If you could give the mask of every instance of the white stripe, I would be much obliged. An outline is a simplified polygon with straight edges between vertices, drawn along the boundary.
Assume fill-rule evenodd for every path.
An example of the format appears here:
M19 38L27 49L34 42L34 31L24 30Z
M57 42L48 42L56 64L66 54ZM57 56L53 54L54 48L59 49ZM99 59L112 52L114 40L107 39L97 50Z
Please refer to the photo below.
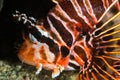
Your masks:
M38 27L40 26L38 25L36 25L36 27L41 34L46 37L50 37L49 36L48 32L44 31Z
M115 3L119 0L114 0L114 1L105 11L98 21L99 23L101 21L106 14L111 8L114 4L115 6Z
M43 44L45 51L48 63L49 62L53 62L55 60L55 56L54 53L51 52L49 48L51 46L46 45L48 44ZM55 54L56 54L56 53L55 52Z
M78 23L75 19L71 19L67 13L61 8L59 4L58 3L55 9L58 11L59 11L60 14L64 14L65 17L71 22Z
M97 19L95 15L91 4L89 0L83 0L84 6L85 4L86 9L89 14L93 19L95 23L97 23Z
M75 10L79 17L81 17L89 26L90 27L92 28L92 26L89 22L89 20L85 17L87 16L83 15L81 8L76 0L70 0Z
M63 46L60 44L62 43L63 44L66 46L67 46L65 42L64 42L59 34L52 24L52 23L49 18L48 16L47 19L47 20L50 26L52 32L54 32L57 36L61 42L61 43L58 42L54 40L56 39L52 39L60 46Z
M50 14L53 16L53 17L61 22L66 30L69 31L72 36L73 40L73 43L75 41L75 37L72 31L66 26L66 22L64 22L61 18L57 16L53 13Z
M104 8L105 8L105 10L108 8L109 4L108 0L102 0Z
M68 65L66 69L67 70L76 70L74 68Z
M30 33L29 32L29 37L32 42L37 43L39 41Z
M35 44L32 44L32 48L34 48L35 49L34 54L34 59L33 57L34 60L39 59L41 60L42 58L40 54L44 54L42 53L39 52L41 47L44 47L45 51L45 54L47 55L45 55L47 59L48 62L53 62L55 60L55 56L54 53L53 53L49 50L49 46L45 43L42 43L38 41L37 40L32 34L28 35L30 36L30 40L31 38L34 43L35 41Z
M77 66L81 66L75 61L70 59L69 62L76 65Z
M80 55L76 54L74 50L73 49L76 43L71 47L70 52L70 54L74 56L74 57L79 57L79 58L79 59L81 63L79 64L78 62L79 66L83 66L84 64L83 58L82 60L81 57L78 56Z
M54 53L53 53L49 50L49 46L45 43L36 42L35 44L32 44L32 46L35 50L34 54L34 58L32 59L36 60L37 59L42 60L42 58L40 54L44 54L42 53L40 53L40 48L43 47L44 47L45 53L47 55L45 55L48 62L53 62L55 60L55 56Z
M119 0L118 0L115 6L117 7L120 12L120 5ZM115 0L111 0L113 1Z
M84 51L87 57L88 61L89 64L89 60L90 61L92 57L90 51L86 51L86 47L87 48L89 49L87 45L86 44L86 36L84 36L83 39L84 40L78 41L74 44L74 46L78 46L82 48ZM84 45L81 45L82 42Z
M81 8L76 0L71 0L71 2L73 6L76 10L76 11L82 15L83 15Z

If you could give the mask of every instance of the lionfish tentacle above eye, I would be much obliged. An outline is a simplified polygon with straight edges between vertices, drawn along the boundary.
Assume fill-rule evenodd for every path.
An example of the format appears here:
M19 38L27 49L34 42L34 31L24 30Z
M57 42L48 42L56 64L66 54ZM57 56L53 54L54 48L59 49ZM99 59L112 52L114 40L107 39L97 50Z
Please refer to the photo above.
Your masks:
M57 5L52 9L51 9L45 19L39 20L35 20L35 19L31 17L27 17L26 14L22 14L18 12L12 16L15 18L20 22L23 22L28 30L29 33L28 38L23 38L26 40L25 41L21 47L21 48L18 55L20 59L24 62L28 64L33 65L38 69L37 74L41 71L42 67L48 70L52 70L52 76L53 78L57 76L64 70L74 70L79 69L80 71L77 79L80 80L115 80L119 79L120 75L120 35L120 0L51 0Z

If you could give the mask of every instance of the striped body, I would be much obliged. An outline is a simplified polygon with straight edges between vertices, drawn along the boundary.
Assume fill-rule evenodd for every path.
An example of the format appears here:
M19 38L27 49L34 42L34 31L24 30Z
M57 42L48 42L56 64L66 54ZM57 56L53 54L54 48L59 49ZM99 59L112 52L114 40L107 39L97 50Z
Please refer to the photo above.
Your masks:
M120 14L120 1L118 0L54 0L52 1L56 3L56 6L52 9L50 11L45 19L35 21L32 17L28 17L24 14L20 14L18 11L17 14L13 15L18 21L22 21L26 26L29 32L28 38L24 37L25 42L23 44L18 55L21 60L26 63L34 66L38 69L36 73L38 74L41 71L42 67L48 70L52 70L52 76L53 78L57 76L64 70L74 70L79 69L80 71L79 78L77 79L84 80L88 80L92 79L97 80L111 80L115 79L117 80L117 78L120 74L119 72L120 64L118 64L120 60L119 58L120 44L120 20L119 22Z

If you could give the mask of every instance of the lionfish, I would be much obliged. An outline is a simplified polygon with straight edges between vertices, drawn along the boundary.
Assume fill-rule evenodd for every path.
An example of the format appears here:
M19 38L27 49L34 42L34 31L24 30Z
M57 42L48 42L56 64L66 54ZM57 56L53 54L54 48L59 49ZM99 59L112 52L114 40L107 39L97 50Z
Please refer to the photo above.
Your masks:
M76 79L79 80L119 80L120 78L120 0L52 0L56 5L49 12L45 19L37 20L33 17L29 17L25 14L18 11L14 14L13 13L13 17L17 19L18 22L22 22L26 27L28 31L29 34L23 37L24 38L24 42L21 47L19 51L18 56L22 62L35 66L37 69L36 74L39 74L42 69L43 68L52 71L52 78L59 76L62 71L67 70L79 70L79 74Z

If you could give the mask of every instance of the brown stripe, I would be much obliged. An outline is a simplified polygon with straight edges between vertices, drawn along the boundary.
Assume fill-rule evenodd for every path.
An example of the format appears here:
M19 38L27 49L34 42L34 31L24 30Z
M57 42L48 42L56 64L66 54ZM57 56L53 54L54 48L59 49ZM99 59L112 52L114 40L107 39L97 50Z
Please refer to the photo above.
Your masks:
M69 49L65 46L61 46L61 51L62 57L64 57L68 56L69 52Z
M87 56L84 50L80 47L79 46L75 46L74 49L75 53L86 63L88 62L86 62L87 60Z
M109 4L108 0L101 0L103 1L103 5L106 10L109 6Z
M69 15L71 19L75 19L77 21L81 24L83 24L81 26L85 28L83 29L89 29L89 27L87 23L79 16L78 17L78 12L77 14L71 2L66 0L67 1L65 1L61 3L59 3L59 4L63 10L68 14L66 15Z
M51 30L50 25L47 20L48 19L44 19L44 21L42 22L44 22L43 26L53 39L59 42L60 42L60 40L56 34Z
M40 41L40 42L45 43L49 46L50 51L52 52L57 56L59 52L59 48L58 44L57 44L51 39L44 36L42 36L41 39L36 38Z
M119 41L118 39L117 44L120 45L120 40Z
M90 0L90 2L92 6L94 12L98 20L100 18L103 13L104 13L105 9L103 5L102 0Z
M34 27L32 27L31 30L29 30L32 35L39 41L42 43L46 43L49 47L50 51L52 52L57 56L59 52L59 48L58 44L56 44L53 40L48 37L42 36L40 32Z
M95 23L93 19L89 14L86 9L85 4L84 6L83 0L77 0L79 5L81 8L83 15L86 16L89 21L89 23L93 26Z
M80 69L80 66L78 66L72 63L69 63L68 65L73 68L76 69Z
M112 4L112 0L108 0L109 4Z
M63 26L63 24L61 22L51 15L49 15L49 19L50 19L53 25L54 28L55 26L55 28L58 32L62 38L65 43L69 46L71 46L73 41L72 35L71 35L69 31L66 30L65 26Z

